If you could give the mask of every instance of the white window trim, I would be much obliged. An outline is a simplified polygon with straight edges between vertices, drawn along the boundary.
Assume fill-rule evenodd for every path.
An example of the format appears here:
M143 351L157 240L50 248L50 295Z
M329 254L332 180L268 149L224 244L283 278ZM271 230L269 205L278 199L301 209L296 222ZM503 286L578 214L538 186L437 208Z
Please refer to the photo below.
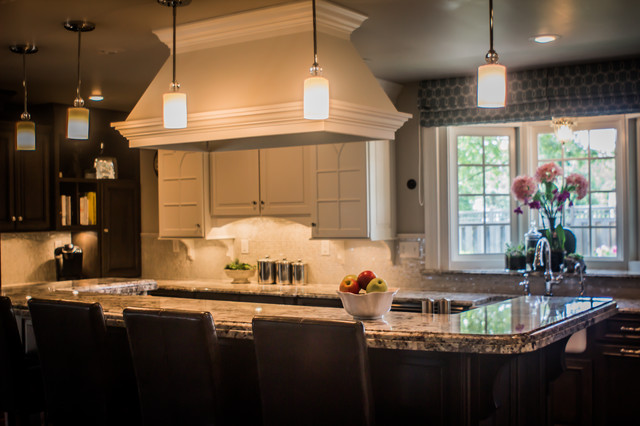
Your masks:
M627 157L628 147L626 126L627 122L623 115L610 116L584 117L577 118L574 131L584 130L594 128L616 128L618 139L616 145L616 213L617 217L616 236L616 245L622 248L622 254L606 260L593 257L585 256L589 269L609 269L624 270L628 269L629 253L629 238L625 230L629 228L627 211L628 207L628 188ZM527 136L523 144L527 152L523 166L523 173L533 176L537 167L538 159L537 155L536 134L543 132L552 132L549 121L542 121L523 124L522 129Z
M510 158L509 162L510 168L510 182L515 177L517 160L516 151L516 131L514 127L480 126L466 126L462 127L448 127L447 132L447 145L448 171L447 175L448 189L447 203L449 214L448 240L449 244L448 262L450 270L479 269L504 269L504 254L492 254L462 255L458 254L458 204L457 153L457 136L462 135L485 136L509 136L510 140L509 152ZM516 202L510 197L511 223L516 225L517 219L513 211ZM511 241L516 237L518 231L517 226L511 226Z
M450 158L448 151L450 146L449 135L455 127L422 128L423 157L425 166L424 181L425 199L434 201L425 203L425 268L429 270L503 270L505 261L461 263L452 262L450 254L450 229L455 229L450 222L452 216L449 212L449 180ZM624 237L624 257L622 261L588 261L589 270L607 269L628 270L630 260L636 269L640 263L640 235L626 231L640 231L640 214L631 216L629 209L635 207L640 213L640 181L636 182L635 192L629 193L629 181L638 178L633 171L640 172L640 114L582 117L577 119L579 129L581 123L600 120L609 122L618 120L617 127L620 135L617 155L617 179L622 183L623 195L619 198L626 203L619 212L624 231L617 231ZM531 143L531 126L551 126L550 120L535 122L521 122L509 123L508 127L516 130L516 153L523 152L528 160L517 159L515 165L516 174L532 174L535 170L535 162L530 151L535 149L535 144ZM524 209L524 214L519 216L511 230L521 236L528 229L529 217L529 209ZM637 141L629 141L627 127L635 124ZM484 124L473 127L488 128L505 127L505 125ZM632 143L636 148L636 155L629 157L629 147ZM635 123L629 122L635 118Z

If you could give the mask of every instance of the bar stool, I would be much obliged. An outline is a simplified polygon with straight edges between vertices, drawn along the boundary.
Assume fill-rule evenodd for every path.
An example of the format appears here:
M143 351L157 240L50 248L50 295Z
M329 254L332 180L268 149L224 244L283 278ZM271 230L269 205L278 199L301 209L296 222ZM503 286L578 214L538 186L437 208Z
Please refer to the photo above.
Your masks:
M278 317L254 317L253 322L253 336L256 352L264 425L319 425L334 424L367 425L374 424L373 400L364 327L361 322L333 321Z
M40 366L37 356L27 356L20 338L18 326L14 314L10 297L0 296L0 411L7 414L8 425L21 424L29 424L30 415L35 414L38 418L40 413L44 412L44 394Z
M31 315L36 343L42 367L48 421L56 425L103 425L120 423L110 419L108 411L111 388L111 381L112 370L108 354L107 332L102 309L100 304L38 299L30 299L28 304Z
M171 310L155 310L126 308L123 313L126 326L138 384L143 423L147 425L212 425L221 423L220 384L220 359L218 343L213 320L209 312L194 312Z

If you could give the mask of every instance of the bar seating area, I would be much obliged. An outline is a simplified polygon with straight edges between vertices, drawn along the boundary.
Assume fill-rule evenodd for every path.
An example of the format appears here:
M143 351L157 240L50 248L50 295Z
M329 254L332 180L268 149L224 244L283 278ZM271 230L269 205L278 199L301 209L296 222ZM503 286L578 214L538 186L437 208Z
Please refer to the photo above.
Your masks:
M44 410L44 394L39 359L35 356L29 356L25 353L10 298L0 295L0 408L5 415L4 420L8 426L29 424L31 419L40 420L41 414Z
M126 379L130 366L121 364L122 354L113 355L124 348L109 334L101 304L31 298L28 302L37 348L36 369L42 368L42 377L25 376L23 371L9 366L24 365L24 350L12 312L10 299L3 296L0 300L3 351L2 400L6 424L59 426L92 425L205 425L235 424L234 413L224 407L225 391L221 373L225 366L222 361L214 321L210 313L167 309L125 308L123 314L128 342L127 352L135 372L135 383ZM306 424L339 424L374 425L374 406L364 327L361 322L258 316L252 324L261 403L262 423L266 425L298 425L303 418ZM138 396L125 401L123 395L133 395L133 390ZM35 393L25 392L25 386L33 386Z

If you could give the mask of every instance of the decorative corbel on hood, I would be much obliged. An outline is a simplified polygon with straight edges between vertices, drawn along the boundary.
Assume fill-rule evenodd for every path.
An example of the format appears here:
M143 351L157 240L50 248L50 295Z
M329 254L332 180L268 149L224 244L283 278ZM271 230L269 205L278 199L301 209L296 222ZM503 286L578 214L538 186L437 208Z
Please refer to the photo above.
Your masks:
M303 115L303 84L312 61L312 19L311 2L305 1L267 8L181 25L177 27L181 90L188 93L188 125L186 129L168 130L162 127L162 93L166 91L171 71L170 59L166 62L125 121L111 124L130 142L130 147L207 151L234 150L387 139L395 139L395 132L412 116L398 111L350 42L350 35L367 17L328 2L318 2L318 34L325 76L331 81L330 118L326 120L304 120ZM167 45L171 44L170 28L154 32Z

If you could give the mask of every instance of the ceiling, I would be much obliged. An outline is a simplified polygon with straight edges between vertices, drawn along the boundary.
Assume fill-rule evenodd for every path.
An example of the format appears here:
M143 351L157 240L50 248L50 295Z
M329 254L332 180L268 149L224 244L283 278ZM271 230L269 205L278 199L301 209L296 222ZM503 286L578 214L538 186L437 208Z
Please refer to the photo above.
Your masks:
M29 98L30 104L54 102L70 105L75 97L77 34L64 30L62 23L68 20L86 19L97 24L93 32L82 34L82 95L86 99L91 92L101 92L106 99L101 102L88 102L89 106L127 111L131 109L169 55L169 49L157 39L151 30L171 26L171 10L151 0L0 0L0 89L15 92L10 101L21 103L22 62L20 56L10 52L9 45L29 43L37 45L39 53L27 57ZM352 35L353 43L376 77L398 83L453 76L472 75L488 49L488 0L334 0L335 3L362 13L370 17ZM500 62L512 70L517 69L640 55L640 0L494 0L495 50L500 54ZM189 6L178 9L178 24L286 2L281 0L193 0ZM529 37L543 33L561 34L559 41L545 45L534 44ZM178 81L181 68L178 62Z

